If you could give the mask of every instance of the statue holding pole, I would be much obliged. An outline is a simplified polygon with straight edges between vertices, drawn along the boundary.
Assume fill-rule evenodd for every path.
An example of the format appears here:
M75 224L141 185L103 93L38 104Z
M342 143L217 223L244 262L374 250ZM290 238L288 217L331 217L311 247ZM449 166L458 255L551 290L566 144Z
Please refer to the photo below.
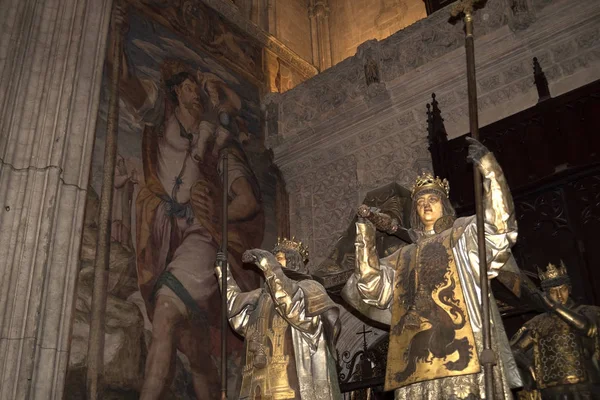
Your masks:
M329 297L324 288L309 275L305 265L309 250L300 242L284 238L279 240L272 253L258 248L244 252L244 262L253 263L261 270L265 278L265 288L243 293L231 273L223 274L221 265L216 267L216 274L222 285L223 298L227 303L227 318L232 328L244 338L246 354L240 393L232 398L247 399L269 399L336 400L342 398L338 384L335 344L340 331L339 308Z
M385 385L386 390L395 389L395 399L512 399L511 388L521 387L521 379L509 346L499 313L489 289L489 279L496 277L501 269L518 271L510 250L516 241L517 227L513 202L505 177L493 154L478 141L477 97L476 93L472 13L475 0L462 0L454 7L453 16L464 14L466 27L467 76L471 137L466 138L469 145L468 159L474 164L476 215L457 219L449 200L449 183L428 173L418 177L412 189L413 204L410 233L414 243L400 249L385 259L378 259L374 242L376 228L371 221L360 217L357 223L356 270L342 292L347 302L371 318L390 325L390 338ZM375 308L388 313L373 312Z
M448 182L426 173L418 177L412 189L411 236L414 244L403 247L384 259L378 259L375 246L375 226L368 220L360 218L356 225L356 270L341 293L348 303L369 317L390 325L390 338L385 385L386 390L395 390L395 399L511 399L511 388L522 385L495 302L490 303L492 348L499 354L497 365L493 370L494 391L487 395L481 363L483 344L483 314L480 307L481 301L480 262L476 216L457 218L448 198L450 188ZM510 251L517 238L517 228L512 198L501 169L492 153L477 141L469 138L469 160L475 164L485 180L485 192L483 197L485 252L484 275L486 279L494 278L500 269L517 270Z

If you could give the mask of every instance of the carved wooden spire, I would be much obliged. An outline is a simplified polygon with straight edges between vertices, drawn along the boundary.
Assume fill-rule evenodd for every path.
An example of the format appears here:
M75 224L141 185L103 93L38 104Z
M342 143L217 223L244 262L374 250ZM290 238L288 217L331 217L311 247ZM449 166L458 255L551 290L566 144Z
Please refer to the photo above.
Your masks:
M551 98L547 79L543 71L541 66L538 61L537 57L533 58L534 79L538 94L538 103Z
M429 149L432 159L434 174L443 177L447 177L446 149L448 140L446 130L444 124L444 120L441 115L441 111L439 108L435 93L432 93L432 102L427 104L428 137Z

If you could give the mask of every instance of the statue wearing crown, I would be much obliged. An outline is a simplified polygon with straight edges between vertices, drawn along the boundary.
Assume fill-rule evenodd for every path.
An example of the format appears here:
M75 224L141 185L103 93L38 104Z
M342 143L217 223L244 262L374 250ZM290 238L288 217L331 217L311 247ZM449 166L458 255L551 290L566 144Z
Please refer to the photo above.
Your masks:
M478 356L482 348L482 327L477 230L475 215L456 219L454 210L449 200L449 183L430 174L424 174L418 177L412 189L412 203L410 235L413 243L401 248L386 258L378 259L374 242L376 228L370 220L361 217L356 224L356 263L355 272L344 287L342 295L349 304L372 319L390 325L385 390L395 390L395 400L426 399L482 399L485 395L483 375ZM494 278L500 269L509 267L516 268L510 250L517 238L517 227L512 197L502 171L493 154L479 142L468 138L470 144L468 159L477 165L484 179L485 233L489 279ZM511 388L521 386L521 381L497 307L492 300L491 305L493 347L500 356L494 369L495 391L494 399L512 399ZM359 207L358 216L365 215Z
M264 288L248 292L242 292L230 273L228 273L226 291L228 316L231 327L245 338L245 365L242 372L242 384L238 399L273 399L332 400L341 398L337 377L335 344L340 331L339 308L328 296L323 286L311 278L306 265L308 258L308 248L294 239L280 238L272 252L256 249L246 251L243 256L243 262L254 263L263 273L265 280ZM216 274L221 283L221 267L216 267Z
M582 399L600 399L600 343L597 330L600 319L600 307L577 304L570 296L571 286L565 265L561 260L560 267L550 263L545 272L540 270L538 273L543 291L542 298L548 311L529 320L513 337L511 344L517 362L529 379L525 389L529 392L530 398L555 399L577 400Z

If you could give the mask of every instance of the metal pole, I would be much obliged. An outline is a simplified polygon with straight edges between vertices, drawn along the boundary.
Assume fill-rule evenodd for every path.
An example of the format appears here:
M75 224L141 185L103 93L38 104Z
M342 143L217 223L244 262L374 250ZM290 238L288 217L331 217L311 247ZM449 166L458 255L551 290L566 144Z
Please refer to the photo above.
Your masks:
M494 399L494 392L493 367L496 359L495 354L491 347L491 329L489 295L489 281L487 275L487 265L485 241L485 235L482 184L482 177L477 167L474 165L474 182L478 247L480 282L482 302L481 309L483 323L482 324L483 349L480 355L480 361L484 370L485 387L486 399ZM479 141L477 95L474 48L473 25L472 7L467 7L464 11L464 17L466 34L465 39L468 93L470 129L472 137Z
M221 335L221 400L227 400L227 340L228 324L227 301L227 284L228 264L227 260L228 252L228 156L226 150L224 149L222 176L223 185L222 214L222 242L219 260L220 260L222 274L221 279L222 308Z
M102 399L103 389L104 346L105 318L110 251L111 223L115 164L117 148L119 105L119 95L118 88L120 72L120 58L122 42L122 36L118 25L114 20L111 26L111 36L113 53L108 56L112 58L110 74L110 95L107 122L107 126L99 217L98 235L94 268L94 282L89 340L88 345L88 361L86 381L87 399L92 400Z

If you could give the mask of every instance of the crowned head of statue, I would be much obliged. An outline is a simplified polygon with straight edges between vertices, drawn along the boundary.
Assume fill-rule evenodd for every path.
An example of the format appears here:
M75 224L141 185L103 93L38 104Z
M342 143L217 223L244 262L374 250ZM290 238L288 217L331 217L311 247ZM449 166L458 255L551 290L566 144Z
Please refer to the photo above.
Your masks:
M413 186L411 196L412 200L411 225L412 229L418 232L439 232L451 227L454 221L456 213L449 200L449 182L445 179L441 179L428 172L424 172L417 177Z
M308 272L306 265L309 256L308 247L300 241L297 241L294 236L290 239L283 237L284 238L279 238L272 252L275 256L278 262L284 267L305 274Z
M547 295L553 300L561 304L566 304L569 298L571 290L571 282L564 262L561 260L558 266L552 263L549 263L545 272L538 268L538 275L540 279L542 288Z

